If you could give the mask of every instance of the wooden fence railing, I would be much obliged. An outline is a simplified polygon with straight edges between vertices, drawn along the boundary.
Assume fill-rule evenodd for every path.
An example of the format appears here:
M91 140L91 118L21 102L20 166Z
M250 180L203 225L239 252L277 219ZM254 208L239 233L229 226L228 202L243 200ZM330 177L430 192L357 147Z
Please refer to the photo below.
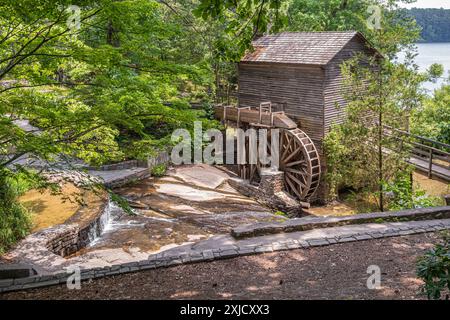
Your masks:
M446 180L450 180L450 145L424 137L412 134L408 132L391 127L385 126L387 135L399 137L407 137L407 143L411 143L411 154L412 158L410 162L418 169L427 172L430 179L433 175L442 178Z

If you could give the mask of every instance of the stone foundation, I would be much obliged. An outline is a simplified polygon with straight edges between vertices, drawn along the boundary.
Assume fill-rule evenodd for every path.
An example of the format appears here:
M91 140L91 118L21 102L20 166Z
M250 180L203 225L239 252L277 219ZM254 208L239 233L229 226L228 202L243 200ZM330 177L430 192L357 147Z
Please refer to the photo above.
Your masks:
M49 237L48 236L46 247L53 253L65 257L76 252L90 244L93 240L101 235L110 217L110 205L109 200L100 208L98 216L84 226L74 225L74 228L69 228L65 230L61 229Z
M44 244L46 241L45 247L52 253L59 255L63 257L67 256L76 252L80 249L86 246L84 242L79 240L81 240L79 236L80 232L76 226L73 227L69 226L69 228L56 228L47 233L41 239Z
M246 196L253 198L260 203L272 209L272 210L281 211L291 216L300 216L302 213L302 205L284 191L284 173L279 171L263 170L261 173L261 180L258 186L252 185L247 181L237 178L229 178L228 183L240 193Z

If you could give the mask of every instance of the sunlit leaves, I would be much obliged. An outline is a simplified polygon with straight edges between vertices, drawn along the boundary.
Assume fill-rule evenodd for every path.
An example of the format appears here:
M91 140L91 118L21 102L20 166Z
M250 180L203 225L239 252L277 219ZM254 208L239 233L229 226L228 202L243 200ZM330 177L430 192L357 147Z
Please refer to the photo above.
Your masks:
M219 33L215 45L219 55L223 60L238 61L242 56L245 51L251 47L251 41L257 36L270 32L274 33L281 30L287 23L286 12L288 4L288 0L252 0L236 1L228 0L224 1L208 0L200 0L199 6L193 11L196 16L220 25L225 33Z
M397 52L409 44L415 41L419 38L419 29L416 25L415 21L399 7L400 0L387 1L375 0L325 0L321 1L309 0L293 0L289 8L288 13L289 23L287 29L290 31L344 31L353 30L361 32L373 45L383 53L391 57ZM375 7L380 8L381 15L379 18L381 31L370 27L370 18L374 13L369 9Z
M366 57L356 57L344 64L342 70L344 77L344 87L343 94L347 102L345 111L346 117L343 123L333 127L331 132L325 139L325 145L327 156L328 178L332 191L336 193L338 188L344 186L350 186L357 190L364 189L377 199L378 205L381 211L388 202L383 196L386 191L383 187L395 185L397 177L402 174L409 173L410 169L405 160L409 157L410 145L405 137L398 137L394 134L388 134L388 128L396 128L409 131L409 120L411 110L420 106L423 98L420 87L426 78L416 70L414 65L394 64L388 60L370 60L364 64L362 61L367 61Z
M175 99L188 98L207 88L212 83L203 45L193 36L190 28L181 21L179 16L156 1L141 0L119 1L110 0L90 1L62 1L57 5L34 0L20 1L7 1L1 4L0 23L0 34L5 39L0 44L0 53L4 61L0 63L0 70L8 81L7 90L0 86L0 99L2 103L0 132L5 134L0 137L6 146L0 152L0 162L7 164L11 151L35 154L42 158L49 159L62 152L95 164L132 157L137 153L127 153L132 145L141 140L140 145L146 154L153 148L162 146L157 140L163 141L173 128L190 126L189 122L197 118L196 112L186 109L173 108L165 104ZM75 32L67 32L67 13L64 8L75 3L81 10L81 28ZM14 119L28 119L43 131L38 135L26 132L7 120L10 116ZM7 138L8 132L15 134ZM22 52L26 53L22 60Z

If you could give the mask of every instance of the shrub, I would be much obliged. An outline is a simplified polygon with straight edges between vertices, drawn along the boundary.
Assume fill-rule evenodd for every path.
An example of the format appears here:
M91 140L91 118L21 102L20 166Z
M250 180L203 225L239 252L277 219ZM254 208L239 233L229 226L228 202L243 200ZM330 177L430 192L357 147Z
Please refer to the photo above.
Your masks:
M282 211L278 210L279 211L274 212L274 215L285 217L289 218L289 215L286 213Z
M422 107L413 110L411 117L411 130L414 134L427 137L445 143L449 144L450 142L450 84L444 84L440 89L435 90L433 96L426 99Z
M214 105L208 101L204 101L202 104L202 109L203 109L205 113L205 117L208 119L213 120L215 119L214 110Z
M388 205L390 210L398 210L420 208L431 207L436 206L440 204L440 199L436 197L432 197L427 195L425 191L419 189L414 191L408 174L399 174L396 178L392 183L388 183L384 184L384 188L385 192L392 195L391 199L389 199Z
M442 242L437 244L433 249L427 251L423 257L419 258L417 265L417 274L425 283L421 290L422 292L427 294L428 298L437 300L444 296L447 301L449 299L450 287L450 235L448 231L443 233Z
M159 177L160 177L164 176L167 170L167 166L164 164L160 164L153 167L152 166L151 172L152 176Z
M27 188L24 182L20 178L19 176L15 176L10 172L6 170L2 170L0 173L0 254L2 254L18 241L26 236L29 232L31 228L31 218L27 210L19 203L18 198Z

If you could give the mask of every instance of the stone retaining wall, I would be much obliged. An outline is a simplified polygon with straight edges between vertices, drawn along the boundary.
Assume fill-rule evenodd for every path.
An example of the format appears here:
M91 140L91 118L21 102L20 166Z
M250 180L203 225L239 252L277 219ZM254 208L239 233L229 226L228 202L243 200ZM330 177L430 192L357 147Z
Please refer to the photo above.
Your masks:
M437 207L398 211L396 212L383 212L360 214L350 216L334 217L309 217L297 219L291 219L284 222L262 222L249 225L240 226L232 229L231 234L236 238L241 238L258 236L279 233L302 231L320 228L328 228L353 224L374 223L391 222L414 221L441 219L450 219L450 206Z
M35 263L52 256L54 260L64 261L64 257L72 254L85 247L94 239L101 234L109 217L109 198L99 210L97 216L91 221L85 225L71 224L63 224L52 227L30 235L21 241L12 251L7 254L8 258L17 261L34 265Z
M99 167L93 167L91 166L86 169L90 170L109 171L118 170L129 169L137 167L141 167L145 168L148 167L146 161L134 160L127 160L129 161L125 161L118 163L103 165Z
M150 157L146 160L131 160L125 161L118 163L103 165L99 167L91 167L91 166L86 169L90 170L107 171L120 170L129 169L138 167L139 168L150 168L150 169L154 166L161 164L168 164L170 161L170 155L168 151L161 151L156 156Z
M110 216L110 202L109 197L99 210L99 215L94 218L91 222L83 226L76 226L67 230L61 230L59 234L57 234L53 237L49 238L46 247L53 253L65 257L74 253L85 247L97 237L101 235Z
M128 171L126 175L112 176L114 177L108 180L110 181L105 181L103 182L104 186L111 189L124 186L128 184L133 182L151 177L151 169L147 168L142 168L139 170L134 170L134 172L129 172Z
M80 234L79 228L75 225L72 229L69 224L69 228L54 228L52 233L46 235L48 236L41 239L45 246L51 253L64 257L74 253L85 246L80 240L79 234Z
M141 161L133 160L101 167L100 170L96 169L97 174L103 178L103 184L108 188L114 188L123 186L135 181L144 179L150 177L153 166L154 167L161 164L170 165L170 155L166 150L153 157L149 157L147 161ZM125 174L123 170L129 170ZM101 174L97 172L106 171Z
M90 242L101 234L109 218L110 204L109 197L99 208L98 213L92 220L82 224L66 222L66 224L58 225L41 231L28 236L18 244L14 250L8 253L8 257L12 259L27 262L39 261L42 258L51 255L55 255L62 258L72 254L87 246ZM170 161L170 158L167 152L162 152L157 156L144 163L134 160L118 163L100 167L103 171L108 171L139 167L149 167ZM116 181L109 183L104 183L107 187L111 188L125 184L134 179L142 179L150 176L149 170L141 170Z

